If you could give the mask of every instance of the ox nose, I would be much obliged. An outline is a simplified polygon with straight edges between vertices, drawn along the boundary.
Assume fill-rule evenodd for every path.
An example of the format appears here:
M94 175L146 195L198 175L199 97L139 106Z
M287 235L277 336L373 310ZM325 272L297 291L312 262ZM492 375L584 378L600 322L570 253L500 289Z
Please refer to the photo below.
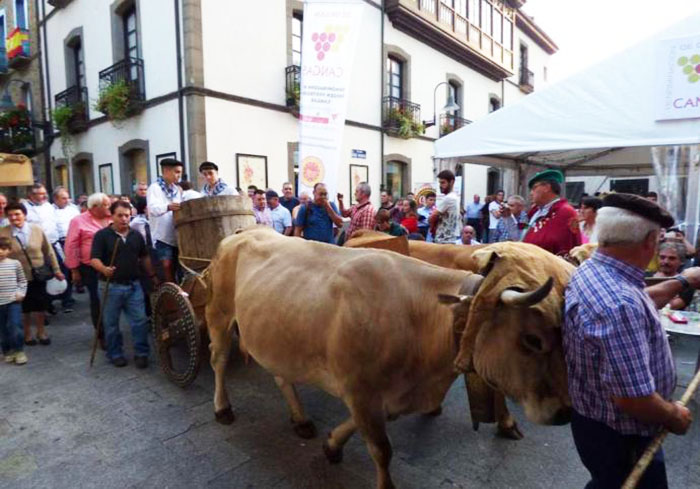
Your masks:
M558 410L551 420L551 424L558 426L568 424L571 420L571 415L572 409L569 407L563 407Z

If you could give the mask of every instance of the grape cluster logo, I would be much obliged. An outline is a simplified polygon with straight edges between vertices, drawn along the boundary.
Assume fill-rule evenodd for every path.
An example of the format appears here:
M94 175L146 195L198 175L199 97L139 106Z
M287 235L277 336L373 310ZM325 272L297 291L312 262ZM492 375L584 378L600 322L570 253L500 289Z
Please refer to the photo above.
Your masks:
M700 54L695 54L689 57L683 55L678 59L677 64L681 67L684 74L688 76L688 83L697 83L700 79Z
M347 26L326 26L323 32L314 32L311 37L316 55L318 61L323 61L326 56L331 52L337 52L343 40L345 31L347 31Z

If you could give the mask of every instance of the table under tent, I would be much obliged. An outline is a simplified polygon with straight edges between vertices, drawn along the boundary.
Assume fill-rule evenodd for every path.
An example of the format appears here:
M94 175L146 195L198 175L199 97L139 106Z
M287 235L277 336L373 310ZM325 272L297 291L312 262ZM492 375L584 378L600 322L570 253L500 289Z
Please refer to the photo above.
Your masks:
M464 163L479 164L513 170L516 190L527 197L527 178L546 167L562 169L567 178L591 176L616 177L651 177L656 179L660 202L671 211L692 242L697 236L700 208L700 18L699 13L588 69L530 95L436 141L435 165L437 169L452 168Z

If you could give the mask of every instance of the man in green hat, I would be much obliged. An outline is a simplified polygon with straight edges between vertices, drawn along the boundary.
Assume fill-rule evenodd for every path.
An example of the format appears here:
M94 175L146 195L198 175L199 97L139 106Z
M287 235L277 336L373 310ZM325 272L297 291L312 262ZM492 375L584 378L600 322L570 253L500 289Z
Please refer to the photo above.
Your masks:
M539 172L531 177L528 183L530 190L530 200L534 205L528 214L529 222L529 228L523 240L524 242L534 244L556 255L566 255L572 248L581 245L581 236L578 227L572 225L577 216L576 211L564 198L560 197L564 176L559 170L549 169Z

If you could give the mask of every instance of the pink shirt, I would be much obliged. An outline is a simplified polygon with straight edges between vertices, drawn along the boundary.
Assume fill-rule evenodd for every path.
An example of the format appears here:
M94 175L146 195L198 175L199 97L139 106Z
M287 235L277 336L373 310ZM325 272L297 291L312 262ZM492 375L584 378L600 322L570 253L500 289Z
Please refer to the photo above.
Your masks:
M64 251L65 255L65 265L71 269L77 268L81 264L89 265L90 261L91 250L94 234L109 224L110 219L97 220L89 211L81 214L71 220L66 238Z

